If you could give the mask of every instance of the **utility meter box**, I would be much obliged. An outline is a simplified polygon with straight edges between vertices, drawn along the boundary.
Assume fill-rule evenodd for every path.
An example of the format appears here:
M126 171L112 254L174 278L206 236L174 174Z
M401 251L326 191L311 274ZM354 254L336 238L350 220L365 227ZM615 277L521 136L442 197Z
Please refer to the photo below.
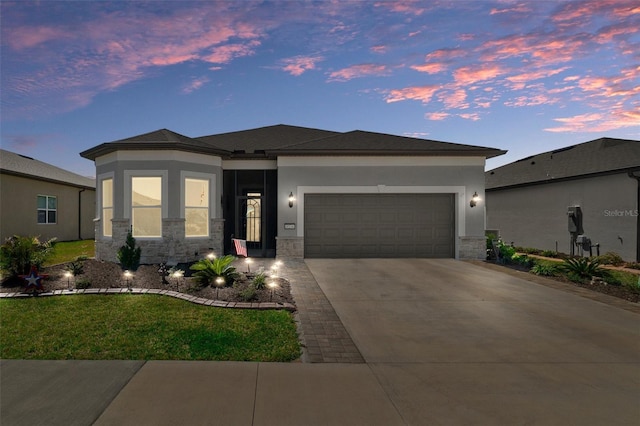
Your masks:
M568 219L568 231L572 234L578 235L584 233L582 223L582 212L580 206L569 206L567 211Z
M578 235L576 239L576 244L580 246L585 250L589 250L591 247L591 242L590 238L585 235Z

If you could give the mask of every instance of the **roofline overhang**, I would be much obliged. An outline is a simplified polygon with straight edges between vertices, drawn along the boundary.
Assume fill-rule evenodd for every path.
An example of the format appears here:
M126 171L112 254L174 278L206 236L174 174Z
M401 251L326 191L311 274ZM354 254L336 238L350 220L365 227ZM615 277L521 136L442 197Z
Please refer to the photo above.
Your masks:
M387 150L383 151L373 150L305 150L285 149L267 150L267 154L274 157L281 156L436 156L440 157L444 156L463 157L483 157L487 159L506 154L506 150L491 149L469 150L462 151L448 150L415 151L409 150Z
M148 150L153 151L163 150L164 151L179 151L224 156L232 155L231 152L207 146L194 146L181 143L153 142L110 142L101 144L93 148L83 151L79 155L94 162L96 158L118 151L144 151Z
M485 191L488 192L532 186L539 185L549 184L557 182L562 182L610 175L621 174L626 174L638 171L640 171L640 166L634 166L625 168L605 171L557 178L553 178L542 180L521 183L492 187L485 187ZM490 173L490 172L485 172L485 174Z

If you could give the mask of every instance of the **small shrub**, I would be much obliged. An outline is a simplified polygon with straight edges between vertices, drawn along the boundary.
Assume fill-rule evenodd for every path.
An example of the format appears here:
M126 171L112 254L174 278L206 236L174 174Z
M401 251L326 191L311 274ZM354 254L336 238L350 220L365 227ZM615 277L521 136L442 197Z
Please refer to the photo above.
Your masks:
M563 263L560 267L566 273L570 280L580 282L587 280L594 276L602 276L605 270L600 265L597 259L591 259L583 257L579 258L571 258L565 259Z
M493 241L498 239L498 237L496 234L492 233L488 233L486 236L486 249L489 250L493 250Z
M258 290L264 289L266 285L266 275L263 271L262 273L257 274L254 278L252 282L253 286Z
M518 254L515 254L511 257L510 262L512 263L524 266L525 267L531 267L534 263L532 259L527 256L526 254L522 255Z
M554 276L557 272L557 267L554 265L550 265L538 263L531 268L530 272L536 275L543 276Z
M139 267L141 254L141 248L136 246L136 240L132 235L131 231L129 231L126 238L125 245L121 246L117 253L117 257L120 262L123 269L135 271Z
M78 289L86 289L90 287L91 285L91 283L89 279L84 278L76 281L75 288Z
M83 273L84 271L84 263L79 259L81 258L77 258L77 260L72 262L67 265L65 269L70 272L71 272L74 277L79 275Z
M597 261L598 260L600 264L606 265L621 266L625 263L623 259L622 259L620 255L614 252L609 252L597 257Z
M231 285L237 276L236 268L230 264L236 260L236 257L231 255L227 255L222 257L211 260L205 258L200 260L191 266L190 269L196 271L193 275L197 282L205 286L213 283L217 277L223 277L225 280L225 285Z
M552 250L544 250L541 252L541 256L553 258L555 258L559 255L558 254L556 251Z
M36 237L21 236L15 235L6 239L5 243L0 248L0 268L6 271L12 276L24 275L29 273L31 266L34 266L40 270L47 257L52 253L56 239L55 238L42 242Z
M516 253L516 250L511 246L509 246L501 242L499 244L499 256L502 260L507 262L511 261L511 260Z
M249 302L255 300L257 297L257 292L256 288L253 284L249 284L247 287L239 292L239 295L244 302Z

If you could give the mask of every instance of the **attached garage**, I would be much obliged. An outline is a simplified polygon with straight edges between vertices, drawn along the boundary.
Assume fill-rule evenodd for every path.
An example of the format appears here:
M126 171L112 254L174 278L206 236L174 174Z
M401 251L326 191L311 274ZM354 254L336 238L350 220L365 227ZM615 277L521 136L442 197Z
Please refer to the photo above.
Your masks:
M455 211L454 194L304 194L304 252L306 258L453 258L455 254Z

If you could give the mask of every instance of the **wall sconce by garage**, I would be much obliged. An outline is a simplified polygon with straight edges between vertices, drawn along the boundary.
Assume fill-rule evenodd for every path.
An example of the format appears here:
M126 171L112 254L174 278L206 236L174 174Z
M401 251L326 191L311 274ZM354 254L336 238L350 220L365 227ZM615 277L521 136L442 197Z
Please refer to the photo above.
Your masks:
M288 199L288 204L290 208L292 208L294 204L295 198L292 192L290 192Z
M474 193L470 201L470 207L472 208L476 206L478 201L480 200L480 198L477 193L477 192L474 191Z

